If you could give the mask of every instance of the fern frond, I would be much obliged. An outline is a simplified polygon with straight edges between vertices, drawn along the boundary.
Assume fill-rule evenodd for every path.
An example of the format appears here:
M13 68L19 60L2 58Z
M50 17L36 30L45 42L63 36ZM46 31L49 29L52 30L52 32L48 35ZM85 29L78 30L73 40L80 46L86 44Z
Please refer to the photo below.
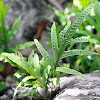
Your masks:
M65 35L65 39L63 41L63 45L60 45L60 50L62 50L62 53L66 47L69 43L72 38L72 36L73 36L75 31L82 23L86 17L90 12L94 5L95 4L92 4L90 5L83 11L79 17L79 18L76 19L74 23L70 26L66 34ZM63 46L63 50L62 48Z
M83 77L84 78L87 80L88 80L83 74L75 70L65 67L58 67L57 66L56 71L63 72L69 74L71 74Z
M68 30L70 26L71 22L69 21L68 23L61 32L60 31L59 38L60 44L63 44L64 37Z
M46 53L46 51L42 46L37 39L34 39L34 41L38 49L43 57L44 57L45 61L47 61L50 65L50 66L54 67L54 63L52 58L49 54L47 51Z
M58 45L57 36L56 29L55 22L54 22L51 29L51 39L53 52L55 59L56 61L58 54Z
M92 39L85 37L87 38L82 37L78 37L80 38L71 39L70 43L74 43L87 42L97 43L100 42L94 39Z
M82 50L76 49L74 50L65 51L63 55L62 55L60 59L70 56L79 55L86 55L99 54L91 51Z

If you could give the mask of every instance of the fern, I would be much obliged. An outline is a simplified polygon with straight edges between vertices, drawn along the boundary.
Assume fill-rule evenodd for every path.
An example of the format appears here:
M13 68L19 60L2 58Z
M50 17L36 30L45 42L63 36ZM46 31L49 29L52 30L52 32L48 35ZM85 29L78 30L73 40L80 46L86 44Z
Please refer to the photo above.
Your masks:
M84 42L89 42L90 40L91 39L80 38L72 39L72 37L74 34L75 30L79 27L86 17L90 12L94 5L95 4L92 4L88 6L81 14L78 19L76 19L74 23L70 26L69 25L69 24L65 26L64 31L63 29L60 33L60 35L59 42L60 40L59 49L58 46L57 39L56 28L55 23L53 23L51 31L51 39L53 51L55 58L54 65L53 69L54 67L54 72L60 59L64 58L65 57L76 55L85 54L83 55L92 54L94 53L92 52L81 50L75 50L67 51L66 53L65 49L67 45L71 43ZM44 49L40 44L39 42L35 42L35 43L43 57L46 58L46 57L50 59L51 61L51 57L50 56L46 56L48 55L46 51L44 51ZM49 61L50 66L53 61L50 63ZM36 41L38 40L33 40Z
M98 54L91 51L81 50L78 49L74 50L65 51L65 49L67 45L72 43L87 42L91 42L95 43L99 41L97 41L86 37L87 38L84 38L82 37L74 39L71 37L75 34L74 33L79 26L84 20L86 17L90 12L93 7L94 4L92 4L86 8L81 14L77 20L71 25L70 24L66 25L64 29L60 32L59 37L59 41L57 38L56 27L55 22L53 23L51 31L51 36L52 48L55 59L53 60L49 53L45 50L39 42L39 41L35 39L34 41L39 51L43 57L44 58L40 61L39 62L39 58L37 54L34 54L34 49L31 53L28 59L28 62L24 60L22 56L18 57L20 56L14 54L2 53L0 56L0 60L4 60L5 59L10 63L15 66L17 66L20 70L24 71L23 70L27 72L30 76L26 76L19 84L15 89L13 100L18 90L22 85L26 86L35 86L35 88L33 87L33 93L34 95L34 91L38 86L43 88L46 92L48 90L48 86L50 82L50 77L51 75L54 79L55 75L57 78L57 83L55 84L58 84L60 76L60 73L58 72L63 72L65 73L77 75L82 77L86 79L87 78L80 73L72 69L64 67L59 64L59 60L61 60L61 59L69 56L80 55L85 55ZM31 79L35 78L34 82L30 82L29 79L33 78ZM20 72L18 72L17 71L16 76L19 75ZM19 96L26 95L27 95L27 93L23 94ZM51 91L52 93L52 88Z

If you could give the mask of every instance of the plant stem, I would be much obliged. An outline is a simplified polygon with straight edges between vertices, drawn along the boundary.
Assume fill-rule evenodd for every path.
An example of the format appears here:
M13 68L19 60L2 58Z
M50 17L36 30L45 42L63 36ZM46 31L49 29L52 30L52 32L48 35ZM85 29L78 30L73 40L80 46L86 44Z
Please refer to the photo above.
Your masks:
M5 70L4 74L5 72L5 77L4 82L6 87L6 79L7 67L7 63L5 63L5 67L4 72Z
M9 51L6 49L8 48L7 43L6 34L5 27L4 23L5 24L3 13L2 9L4 8L2 7L1 6L1 10L2 22L2 29L3 31L4 41L5 49L4 47L5 52Z

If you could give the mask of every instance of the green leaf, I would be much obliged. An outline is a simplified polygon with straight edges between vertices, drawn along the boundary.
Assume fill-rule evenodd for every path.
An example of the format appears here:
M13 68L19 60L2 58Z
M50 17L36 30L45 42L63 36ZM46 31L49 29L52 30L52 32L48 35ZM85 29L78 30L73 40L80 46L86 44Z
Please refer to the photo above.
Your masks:
M60 44L63 44L64 37L68 30L71 24L70 20L68 23L60 33L59 35L61 36L59 38Z
M63 72L69 74L71 74L83 77L84 78L87 80L87 78L81 73L72 69L65 67L58 67L57 66L56 71Z
M22 98L26 96L31 94L31 92L23 92L25 93L20 93L18 96L18 98Z
M69 40L73 35L73 34L77 28L81 25L84 20L90 12L94 5L95 4L92 4L90 5L84 10L83 11L79 17L79 18L76 19L69 29L66 35L65 34L66 41L68 39Z
M57 78L56 81L56 85L57 87L60 81L60 72L57 72L56 70L55 74Z
M28 48L34 45L34 42L25 42L27 43L17 45L8 49L11 51L22 50L23 50Z
M32 98L34 95L37 88L38 87L33 87L31 93L31 100L32 100Z
M88 37L77 37L79 38L71 39L70 43L75 43L88 42L96 43L100 42L95 39L92 39Z
M69 56L80 55L86 55L99 54L91 51L81 50L76 49L74 50L64 51L66 52L62 55L61 59Z
M14 100L15 96L16 96L17 92L22 86L23 84L24 86L23 82L24 83L30 79L36 79L32 76L28 76L24 78L16 87L14 92L13 99Z
M57 60L58 50L58 45L57 36L56 29L55 22L54 22L51 29L51 39L53 52L55 59L56 60Z
M35 49L34 48L28 58L28 63L31 64L31 65L34 69L34 53Z
M2 21L4 21L4 15L3 17L4 10L3 12L4 6L4 5L3 1L0 0L0 14L1 12L0 17L0 22L2 26Z
M66 47L69 43L72 38L72 37L74 34L74 33L76 30L82 23L86 17L90 12L94 5L95 4L92 4L90 5L84 10L83 11L79 17L80 18L77 18L74 22L69 28L66 35L65 34L65 39L63 41L63 45L60 45L60 50L62 50L62 53Z
M42 80L41 80L44 84L45 86L50 72L51 66L49 64L45 69L42 76Z
M0 91L4 90L5 89L5 85L1 82L0 83Z
M18 71L14 73L14 76L18 78L17 79L23 76L20 75L21 71Z
M52 58L48 53L47 51L46 53L46 51L39 42L38 40L34 39L34 41L37 47L41 54L44 58L44 60L48 62L50 65L51 67L52 65L52 69L54 67L54 63Z
M0 72L2 72L4 67L2 66L4 65L0 64Z
M25 70L31 75L35 77L36 77L36 73L34 71L33 67L27 62L22 58L12 53L2 53L1 55L6 57L10 59L12 61L18 65L19 65L19 68L23 68Z
M0 38L0 46L3 45L4 45L4 40Z
M34 63L34 70L38 77L40 77L41 73L40 75L40 69L39 58L37 54L34 55L34 61L33 59Z
M10 5L10 3L5 7L4 12L4 16L6 16Z
M8 36L7 41L9 42L14 36L18 30L21 24L21 22L22 16L19 16L19 17L13 24L10 31L8 32Z
M87 37L87 35L94 39L98 40L100 42L99 36L98 38L95 34L91 33L93 32L85 31L76 31L77 35L78 34L86 35Z
M2 28L0 25L0 34L2 34L3 33Z

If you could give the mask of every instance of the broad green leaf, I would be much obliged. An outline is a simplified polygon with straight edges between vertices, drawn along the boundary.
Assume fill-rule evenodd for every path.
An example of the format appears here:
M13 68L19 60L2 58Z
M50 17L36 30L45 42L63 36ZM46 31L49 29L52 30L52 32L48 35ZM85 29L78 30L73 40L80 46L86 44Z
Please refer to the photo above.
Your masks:
M18 30L21 24L21 21L22 17L20 15L19 17L13 24L10 31L8 33L8 39L7 37L8 42L12 39Z
M27 43L17 45L8 49L11 51L22 50L23 50L28 48L34 45L34 42L25 42Z
M25 70L31 75L35 77L36 77L36 73L34 71L33 67L27 62L22 58L12 53L3 53L0 55L7 57L12 61L18 65L19 65L19 67L24 69Z
M47 67L48 66L48 62L44 60L44 59L43 57L41 61L40 59L40 64L45 67Z
M71 74L83 77L84 78L87 80L87 78L81 73L72 69L65 67L58 67L57 66L56 71L63 72L69 74Z
M22 68L17 65L17 64L10 60L7 56L3 55L2 56L2 52L0 56L0 61L2 61L6 63L7 62L9 62L11 65L16 67L22 70L24 70ZM3 53L4 53L4 52L3 51Z
M57 38L56 27L55 22L54 22L51 29L51 39L53 52L55 59L56 60L57 60L58 50L58 43Z
M44 85L46 85L47 79L48 79L51 67L49 64L45 69L42 76L42 80L41 80Z
M25 84L22 84L30 79L36 79L32 76L28 76L24 78L16 87L14 92L13 99L14 100L15 96L16 96L17 92L22 86L23 85Z
M28 63L31 64L31 65L34 69L34 53L35 49L34 48L28 58Z
M48 53L47 51L46 53L46 51L39 42L38 40L34 39L34 41L37 47L41 54L44 58L45 61L49 62L49 63L52 67L53 68L54 67L54 63L52 58Z
M71 39L70 43L75 43L88 42L96 43L100 42L95 39L92 39L88 37L77 37L79 38Z
M34 63L34 70L37 75L37 77L40 77L41 73L40 75L40 69L39 58L37 54L34 55L34 61L33 59Z
M64 51L66 52L62 55L61 59L69 56L80 55L86 55L99 54L91 51L81 50L76 49L74 50Z
M14 53L22 59L25 60L25 59L19 51L17 51Z

